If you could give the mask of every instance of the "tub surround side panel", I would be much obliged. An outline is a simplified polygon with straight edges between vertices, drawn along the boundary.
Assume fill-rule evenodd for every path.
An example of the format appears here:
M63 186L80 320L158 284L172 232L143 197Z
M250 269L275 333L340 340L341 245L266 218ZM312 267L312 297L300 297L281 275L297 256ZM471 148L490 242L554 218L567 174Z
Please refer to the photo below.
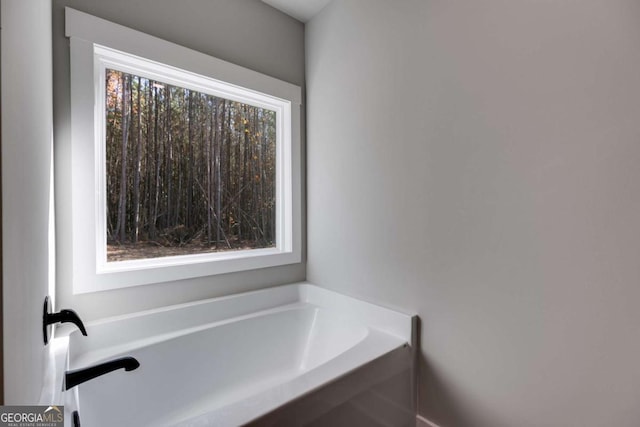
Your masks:
M56 169L56 185L58 189L70 187L70 158L69 41L64 34L64 6L70 7L184 46L283 80L304 87L304 29L303 24L257 0L224 0L220 1L192 0L185 3L168 0L145 0L133 2L126 0L53 0L54 103L54 118ZM305 262L285 266L129 288L89 294L72 295L69 264L65 262L71 255L71 248L59 241L57 249L61 261L57 272L58 284L57 294L60 304L74 308L87 321L137 311L304 280L306 273ZM58 191L57 210L57 231L65 236L71 232L70 211L71 202L62 191ZM304 119L303 115L301 144L304 148Z
M384 426L413 427L415 423L415 413L412 407L411 380L412 375L411 362L411 351L407 346L395 350L360 367L346 375L263 416L248 424L251 427L283 427L306 426L313 427L336 426L357 426L380 427Z

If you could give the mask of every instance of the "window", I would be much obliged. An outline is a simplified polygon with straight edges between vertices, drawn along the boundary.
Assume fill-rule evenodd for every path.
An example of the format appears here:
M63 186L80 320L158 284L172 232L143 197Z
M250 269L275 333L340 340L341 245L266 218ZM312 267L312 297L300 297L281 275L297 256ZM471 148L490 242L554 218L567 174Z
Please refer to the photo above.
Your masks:
M71 40L72 174L73 234L71 238L74 293L80 293L300 262L300 212L299 155L300 88L284 82L86 14L67 8L67 35Z
M166 78L161 80L123 71L127 68L120 61L116 64L105 63L104 72L105 91L104 138L105 170L106 188L106 263L130 260L222 251L276 247L276 199L275 188L277 119L284 109L282 105L254 105L228 99L228 95L212 90L216 95L168 83ZM101 54L101 62L107 59Z

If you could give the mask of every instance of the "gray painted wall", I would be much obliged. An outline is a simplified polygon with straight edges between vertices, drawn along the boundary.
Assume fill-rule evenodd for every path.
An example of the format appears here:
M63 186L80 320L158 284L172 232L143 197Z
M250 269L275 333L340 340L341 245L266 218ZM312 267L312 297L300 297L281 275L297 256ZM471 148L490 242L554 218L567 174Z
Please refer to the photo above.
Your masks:
M42 308L44 297L48 294L51 263L48 237L50 221L52 145L51 28L51 7L49 2L38 0L1 0L2 19L0 25L2 29L1 60L3 65L1 78L2 146L2 227L3 321L4 403L8 405L20 404L27 405L38 403L43 382L45 349L42 334Z
M336 0L307 24L308 164L308 279L317 284L386 305L418 312L422 320L422 352L419 411L422 415L444 426L640 426L640 334L640 224L640 2L630 0L539 1Z
M57 223L58 242L57 251L58 260L57 283L58 307L74 307L85 320L89 320L161 306L206 298L301 280L305 278L305 263L240 273L144 286L112 291L80 295L72 295L69 263L65 262L71 255L69 246L61 236L69 235L71 229L68 193L64 190L70 186L70 163L69 44L64 35L64 7L67 6L147 33L304 87L304 25L258 0L189 0L183 1L161 0L54 0L53 5L54 103Z

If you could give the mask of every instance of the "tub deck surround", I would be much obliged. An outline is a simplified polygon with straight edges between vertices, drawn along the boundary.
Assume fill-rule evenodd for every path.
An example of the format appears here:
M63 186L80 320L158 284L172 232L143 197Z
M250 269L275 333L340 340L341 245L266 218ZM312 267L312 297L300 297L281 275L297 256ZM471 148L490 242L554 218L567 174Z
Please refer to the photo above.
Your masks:
M67 369L76 369L97 364L116 357L131 356L139 360L141 367L131 372L116 371L82 384L62 395L69 410L78 408L82 424L94 426L126 425L137 426L233 426L247 424L315 391L398 349L408 352L412 334L412 316L364 302L305 283L300 283L169 307L89 323L87 338L73 332L68 338Z

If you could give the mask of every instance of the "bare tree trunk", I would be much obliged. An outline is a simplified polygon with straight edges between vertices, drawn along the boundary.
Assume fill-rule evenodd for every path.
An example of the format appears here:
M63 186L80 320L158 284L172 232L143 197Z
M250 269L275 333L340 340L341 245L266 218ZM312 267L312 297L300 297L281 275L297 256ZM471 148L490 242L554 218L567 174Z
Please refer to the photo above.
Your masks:
M264 189L264 184L266 177L264 162L264 154L266 138L266 131L264 112L264 110L261 115L260 128L261 129L260 134L259 167L260 174L259 189L259 203L260 221L263 232L263 237L265 244L269 243L271 239L268 235L266 216L266 201Z
M173 167L174 158L173 153L172 125L171 118L171 86L166 85L165 110L165 124L167 147L166 160L166 220L165 222L167 227L171 227L173 224L171 220L172 216L172 201Z
M141 105L141 78L138 76L137 107L137 136L136 159L136 166L134 180L134 237L134 243L138 243L140 220L140 182L141 168L142 146Z
M152 220L152 188L153 152L152 123L153 113L155 110L152 106L152 91L153 81L149 80L149 84L147 90L147 124L146 147L146 166L145 171L146 179L146 188L145 205L147 212L147 225L150 239L155 239L155 229Z
M231 170L232 166L232 133L230 128L231 116L231 108L228 106L226 120L223 115L223 121L222 126L224 127L226 135L226 176L225 180L227 200L226 204L227 206L227 235L232 235L232 224L230 220L231 204L231 190L233 186ZM224 100L226 106L226 99L225 101Z
M193 96L192 91L189 91L188 106L188 161L187 184L186 191L187 189L186 200L186 219L185 224L187 228L190 228L192 224L193 187L193 166L194 168L193 159L193 123L194 119L193 114Z
M241 211L247 212L249 210L251 183L250 169L251 165L250 158L250 150L251 146L250 139L250 128L248 106L244 104L243 113L244 118L243 121L244 125L243 134L244 138L243 151L243 155L244 159L242 163L243 169L242 175L243 179L242 194L240 199L241 201ZM247 221L243 221L240 223L245 225L245 230L249 235L251 225Z
M194 178L197 184L201 177L206 178L205 174L208 169L207 165L209 144L211 131L209 124L209 119L212 113L207 97L199 95L199 112L198 123L200 123L200 135L199 139L200 145L200 151L198 161L198 166L197 173ZM198 233L206 228L205 226L209 213L208 208L210 195L199 185L201 191L197 192L198 196L198 213L196 223L199 229Z
M214 167L213 167L215 144L219 138L218 131L218 105L219 101L217 97L213 101L213 111L210 117L210 127L208 151L206 164L207 180L207 227L208 245L211 245L212 241L212 218L213 202L212 204L214 183L213 184L214 172ZM218 243L216 240L216 248Z
M128 138L129 116L129 110L127 104L129 85L129 75L125 74L123 80L122 115L123 113L122 124L122 138L121 173L119 205L118 210L119 217L118 221L119 229L119 242L124 243L126 236L126 205L127 183L127 148Z
M158 132L159 134L159 125L158 88L154 86L154 105L156 109L154 117L154 137L155 161L155 184L154 189L153 212L151 220L151 227L152 231L151 234L155 240L157 229L156 230L158 214L160 190L160 178L161 154Z
M215 157L216 189L216 244L221 241L222 224L221 221L221 195L222 191L221 172L221 155L222 143L226 129L225 130L222 124L217 141L217 148ZM226 107L226 100L223 100L222 113L222 117L224 118Z
M188 118L184 118L184 113L181 118L182 122L182 142L179 147L177 156L178 156L176 164L178 168L178 187L176 193L176 212L175 224L180 225L180 217L182 214L182 219L184 223L184 211L181 206L183 194L183 175L184 163L183 159L184 155L184 141L185 137L184 133L185 129L189 125ZM182 96L183 103L181 111L185 112L184 105L189 92L185 90Z

